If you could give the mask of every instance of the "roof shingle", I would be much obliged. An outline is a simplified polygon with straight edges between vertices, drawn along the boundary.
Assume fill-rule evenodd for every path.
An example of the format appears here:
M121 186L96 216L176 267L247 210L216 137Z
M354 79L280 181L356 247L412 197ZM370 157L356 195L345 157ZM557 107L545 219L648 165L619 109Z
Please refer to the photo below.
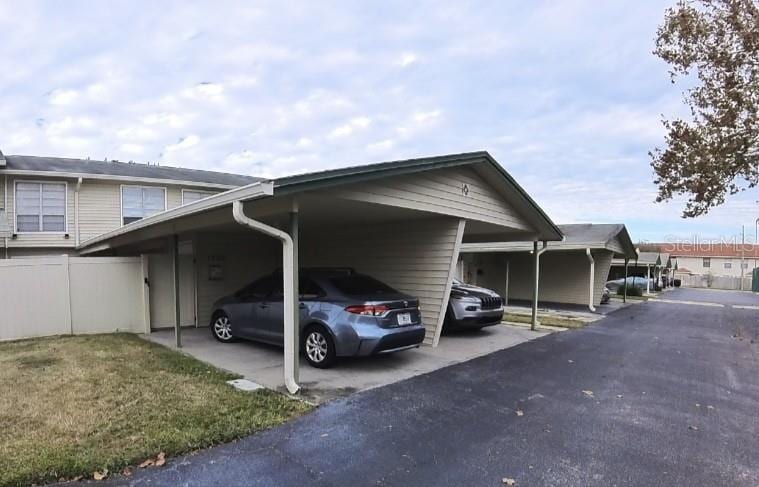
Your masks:
M242 186L263 180L262 178L221 172L127 162L64 158L15 155L6 155L6 170L43 171L142 178L148 178L231 186Z

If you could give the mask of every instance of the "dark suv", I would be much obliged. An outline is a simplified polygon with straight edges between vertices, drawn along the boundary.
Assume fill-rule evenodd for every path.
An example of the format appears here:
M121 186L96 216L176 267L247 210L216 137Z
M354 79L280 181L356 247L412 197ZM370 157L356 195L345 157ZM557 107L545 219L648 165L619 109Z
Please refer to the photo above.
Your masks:
M425 329L422 325L418 299L402 293L367 275L355 273L352 269L300 269L299 276L301 348L309 363L315 367L326 368L332 365L338 356L361 356L399 351L419 346L425 336ZM241 338L283 346L283 282L281 272L275 272L253 282L230 296L218 300L213 307L211 325L213 336L222 343Z
M464 283L454 278L444 324L445 331L465 329L478 329L489 326L500 324L504 313L504 301L498 294L491 290Z

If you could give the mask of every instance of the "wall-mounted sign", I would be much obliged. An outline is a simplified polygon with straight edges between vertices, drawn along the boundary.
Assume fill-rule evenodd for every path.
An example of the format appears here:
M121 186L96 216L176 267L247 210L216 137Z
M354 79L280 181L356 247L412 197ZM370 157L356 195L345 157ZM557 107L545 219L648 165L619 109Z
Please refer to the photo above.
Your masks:
M225 260L223 255L208 255L208 280L213 281L223 280L224 276L224 260Z
M467 183L462 183L462 187L461 189L462 193L464 196L468 196L470 191L469 187Z

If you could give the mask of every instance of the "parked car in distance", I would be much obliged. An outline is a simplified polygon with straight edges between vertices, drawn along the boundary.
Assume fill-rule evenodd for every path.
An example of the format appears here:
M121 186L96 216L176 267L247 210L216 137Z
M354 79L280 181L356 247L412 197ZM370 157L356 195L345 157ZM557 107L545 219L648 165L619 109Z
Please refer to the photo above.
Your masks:
M608 287L604 287L604 288L600 302L600 304L605 304L609 303L610 299L610 290Z
M631 276L627 278L627 282L628 288L634 287L640 289L641 291L645 291L647 287L646 283L647 279L643 277ZM625 282L624 277L619 279L611 280L606 283L606 287L613 293L617 293L619 289L623 286ZM655 286L654 279L648 279L650 287L650 290L655 290Z
M402 293L367 275L355 273L352 269L333 268L307 269L299 270L300 318L300 346L309 364L318 368L329 368L338 357L359 356L393 352L418 347L425 337L425 329L422 323L418 299ZM251 283L230 296L220 299L212 306L211 333L220 342L230 342L238 338L262 342L282 346L284 342L283 282L281 272L275 272Z
M444 324L444 330L480 329L484 327L500 324L502 320L504 311L504 301L495 291L465 283L454 278Z

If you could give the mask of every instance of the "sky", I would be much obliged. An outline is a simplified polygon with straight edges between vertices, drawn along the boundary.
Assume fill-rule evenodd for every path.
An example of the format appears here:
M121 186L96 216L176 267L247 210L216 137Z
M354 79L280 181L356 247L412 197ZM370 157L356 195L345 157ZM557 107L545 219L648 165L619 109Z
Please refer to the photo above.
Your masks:
M656 192L648 152L665 141L660 118L686 115L681 85L670 83L667 66L651 53L656 30L672 1L600 2L594 0L459 2L396 1L358 2L306 1L246 2L134 1L124 2L28 2L0 1L0 58L5 66L0 81L0 149L5 153L148 162L270 177L374 162L487 149L557 223L625 223L635 241L726 240L738 238L745 224L747 241L754 241L759 195L754 189L741 194L703 218L682 220L683 200L655 204Z

